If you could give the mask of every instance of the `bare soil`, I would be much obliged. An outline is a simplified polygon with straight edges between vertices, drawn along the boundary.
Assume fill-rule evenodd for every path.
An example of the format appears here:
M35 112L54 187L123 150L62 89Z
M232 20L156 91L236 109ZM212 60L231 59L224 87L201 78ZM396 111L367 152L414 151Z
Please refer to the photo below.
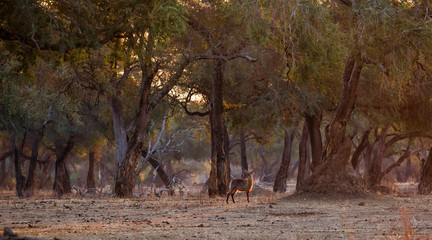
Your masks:
M371 194L353 196L341 195L289 195L275 197L268 193L262 194L252 191L251 203L247 203L245 193L236 194L237 203L226 204L224 198L211 199L203 194L190 195L186 198L178 197L170 197L138 199L96 198L82 198L56 199L44 197L38 197L24 200L0 194L0 228L9 227L20 236L35 237L51 239L55 237L59 239L432 239L432 196L382 196Z

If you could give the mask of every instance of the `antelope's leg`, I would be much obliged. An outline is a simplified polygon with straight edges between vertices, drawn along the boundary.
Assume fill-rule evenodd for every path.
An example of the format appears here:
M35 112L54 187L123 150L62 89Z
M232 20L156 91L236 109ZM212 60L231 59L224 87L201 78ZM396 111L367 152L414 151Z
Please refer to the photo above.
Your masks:
M249 197L249 193L250 192L246 191L247 197L247 201L250 202Z
M234 196L237 191L236 189L231 195L233 203L235 203Z

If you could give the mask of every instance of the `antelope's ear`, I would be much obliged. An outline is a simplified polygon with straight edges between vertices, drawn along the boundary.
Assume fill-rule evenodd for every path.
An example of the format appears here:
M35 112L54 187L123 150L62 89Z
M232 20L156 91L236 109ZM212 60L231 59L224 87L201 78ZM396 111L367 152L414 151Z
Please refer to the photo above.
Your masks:
M254 170L252 170L251 173L252 175L254 172Z

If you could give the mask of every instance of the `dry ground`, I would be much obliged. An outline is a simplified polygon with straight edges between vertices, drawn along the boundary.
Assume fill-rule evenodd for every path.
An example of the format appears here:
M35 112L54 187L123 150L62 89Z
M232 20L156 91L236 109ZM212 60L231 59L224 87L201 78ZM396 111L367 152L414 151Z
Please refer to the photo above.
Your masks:
M41 197L23 200L12 197L0 196L0 228L9 227L21 236L27 236L51 239L55 237L61 239L432 239L432 196L420 197L416 196L406 197L367 195L362 197L338 196L315 196L311 195L274 197L269 195L259 196L252 194L251 203L247 203L244 193L236 196L239 203L227 205L222 198L211 199L199 194L183 199L179 197L168 197L145 199L86 198L54 199Z

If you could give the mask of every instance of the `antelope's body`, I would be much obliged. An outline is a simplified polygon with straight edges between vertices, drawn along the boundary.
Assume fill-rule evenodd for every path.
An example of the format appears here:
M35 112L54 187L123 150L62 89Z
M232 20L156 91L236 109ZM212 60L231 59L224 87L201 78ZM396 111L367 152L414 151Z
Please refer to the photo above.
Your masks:
M233 179L230 183L230 187L229 191L227 195L226 201L228 204L229 196L231 196L233 202L235 203L234 196L238 190L238 192L246 192L247 197L247 201L250 202L249 197L249 193L252 191L253 187L253 172L255 171L250 171L250 172L245 170L245 172L246 178L242 179Z

